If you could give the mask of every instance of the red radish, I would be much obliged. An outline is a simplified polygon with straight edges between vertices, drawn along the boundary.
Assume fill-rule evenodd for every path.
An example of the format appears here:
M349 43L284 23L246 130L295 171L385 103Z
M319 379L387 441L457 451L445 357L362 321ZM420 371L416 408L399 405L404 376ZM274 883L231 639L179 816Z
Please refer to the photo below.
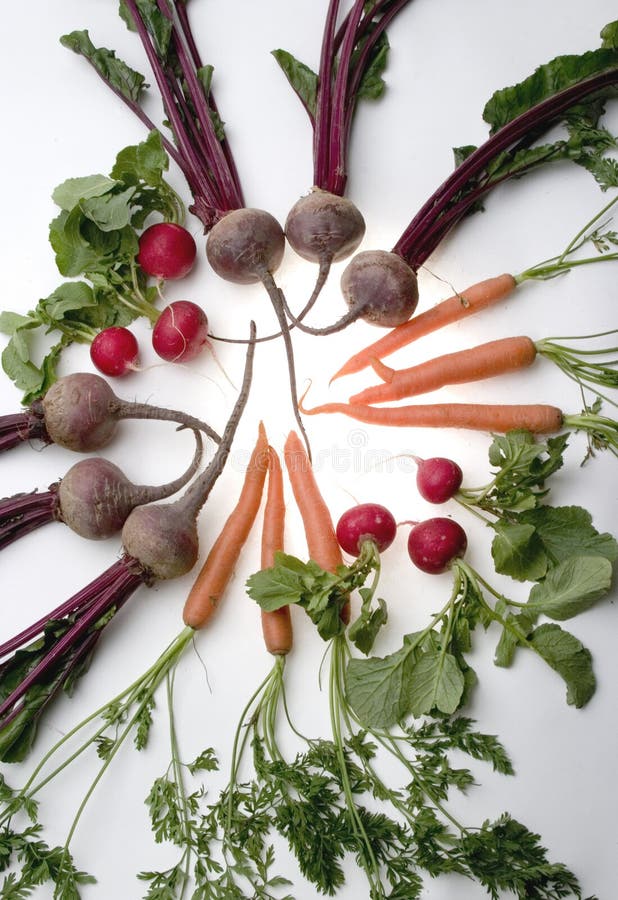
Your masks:
M424 499L431 503L439 504L447 501L455 495L461 486L463 479L463 473L459 465L453 460L443 457L433 457L426 459L414 457L417 467L416 485L419 492Z
M181 225L169 222L162 222L151 225L140 235L137 261L143 271L152 276L166 280L179 279L187 275L191 270L195 262L197 249L195 241L191 234Z
M415 566L428 574L440 574L448 570L456 559L463 557L467 548L467 537L465 531L455 520L444 517L434 517L415 524L408 537L408 553Z
M136 370L139 350L137 341L133 333L129 329L119 326L111 326L98 333L93 340L90 347L90 357L95 367L102 373L111 377L124 375Z
M155 351L161 358L171 362L187 362L197 357L208 342L208 319L201 307L191 301L179 300L171 303L162 311L153 329L152 336L152 344Z
M336 537L343 550L350 555L356 556L360 554L363 544L367 541L372 541L376 546L379 552L386 550L392 543L395 538L397 529L396 521L388 509L377 503L363 503L351 508L342 514L338 521L336 528Z

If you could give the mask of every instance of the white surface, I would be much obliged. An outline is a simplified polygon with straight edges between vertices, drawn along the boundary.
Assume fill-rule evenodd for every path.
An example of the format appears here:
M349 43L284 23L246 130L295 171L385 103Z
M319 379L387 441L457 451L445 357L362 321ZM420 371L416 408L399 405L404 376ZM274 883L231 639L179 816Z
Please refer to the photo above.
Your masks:
M390 249L418 206L452 169L451 146L484 140L481 107L494 89L513 83L557 53L578 52L597 46L600 28L615 15L615 3L603 0L582 6L573 0L470 2L415 0L391 27L387 93L379 104L361 106L353 135L348 192L364 213L368 227L363 247ZM584 893L611 900L618 884L616 809L616 594L567 626L593 653L599 690L584 711L566 706L562 681L525 654L506 672L491 665L497 635L477 633L472 663L481 679L469 712L483 730L500 735L516 766L516 778L494 777L487 767L475 767L480 785L452 803L471 824L507 810L542 835L551 859L565 861L580 877ZM25 312L60 283L46 231L56 211L49 195L67 177L108 171L118 150L145 137L141 126L86 65L57 42L62 33L87 26L95 43L112 48L143 72L148 72L137 38L125 31L113 4L92 0L12 3L4 15L4 45L0 60L3 126L2 308ZM228 0L191 5L203 58L215 65L214 89L245 189L247 205L266 207L282 221L297 197L311 186L311 139L307 119L268 51L281 46L316 67L325 2L273 0L261 4ZM488 275L520 270L557 252L606 199L586 172L562 164L492 194L485 214L473 217L434 255L421 275L421 308ZM487 481L489 437L473 433L372 430L341 417L308 418L316 471L335 518L355 500L379 499L401 520L432 514L415 493L412 470L401 461L373 470L370 462L404 451L456 456L470 485ZM177 676L181 743L187 760L212 744L226 761L234 725L246 698L270 666L258 630L258 609L244 596L243 581L259 564L257 527L243 555L223 608L197 644L208 673L194 653L186 654ZM142 896L135 872L172 863L176 852L153 844L142 799L169 759L163 695L151 745L140 756L128 746L92 799L71 847L79 866L97 875L98 885L83 890L83 898ZM615 326L615 267L608 265L573 273L561 281L530 285L498 308L424 341L413 357L509 334L579 334ZM180 611L193 575L137 593L104 636L91 670L72 700L60 700L41 726L39 750L140 673L179 629ZM9 548L0 561L3 613L0 636L8 636L56 605L111 564L119 542L87 543L60 526L51 526ZM199 521L204 555L230 509L261 417L274 446L280 450L292 422L282 348L271 343L258 349L253 392L228 465ZM113 385L119 395L185 408L221 428L235 396L208 355L187 367L159 366ZM375 650L384 654L440 604L449 588L448 576L432 579L410 568L403 532L384 558L382 595L389 601L390 623ZM204 303L214 333L244 336L250 316L263 328L275 327L270 304L259 288L237 288L218 281L202 258L188 281L168 289L167 299L185 297ZM183 469L191 450L164 425L128 424L106 454L136 480L156 483ZM615 530L616 460L606 453L581 470L581 439L573 438L563 473L553 479L552 502L581 504L591 510L598 530ZM329 339L296 337L299 384L314 379L309 401L346 396L369 379L360 375L328 390L328 377L348 355L377 334L361 324ZM296 646L288 665L290 703L306 732L326 734L326 698L318 686L318 668L323 648L304 618L296 615ZM455 399L545 400L577 412L577 390L542 361L529 373L447 393ZM5 455L0 468L0 496L50 484L76 460L53 445L40 453L25 447ZM49 841L61 843L82 789L94 772L92 759L40 797ZM315 271L288 253L277 277L294 308L302 307ZM517 587L492 575L488 535L456 509L447 508L469 529L471 563L512 596ZM426 882L426 900L486 897L484 890L461 880L439 879ZM325 324L342 311L336 271L310 319ZM288 551L304 556L305 544L296 510L290 505L287 530ZM243 349L219 345L220 364L238 381L242 369ZM21 397L4 376L0 380L0 411L17 410ZM89 368L87 349L74 347L64 357L65 372ZM351 864L350 881L339 897L366 897L365 880ZM282 867L295 881L298 900L315 897L281 852ZM156 363L143 324L143 365ZM16 785L30 768L26 764L4 773ZM180 174L172 172L175 185L189 199ZM199 222L188 224L201 243Z

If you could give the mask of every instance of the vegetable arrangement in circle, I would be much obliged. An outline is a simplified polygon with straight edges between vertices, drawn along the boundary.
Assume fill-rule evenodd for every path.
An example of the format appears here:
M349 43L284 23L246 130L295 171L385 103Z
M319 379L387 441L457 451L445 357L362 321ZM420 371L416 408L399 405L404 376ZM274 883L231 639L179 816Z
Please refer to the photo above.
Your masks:
M579 861L551 819L549 795L561 773L546 774L534 808L523 800L512 814L491 804L492 770L525 796L532 763L512 725L522 721L523 697L552 712L576 746L586 739L581 707L592 722L611 692L603 648L611 612L616 538L602 529L606 498L587 493L615 465L618 427L611 411L616 370L606 295L587 298L585 315L552 319L571 282L608 285L618 241L612 224L612 190L618 185L612 121L618 76L616 23L602 29L603 47L573 57L557 57L515 87L496 92L483 113L491 133L485 143L456 150L454 173L430 194L391 251L367 251L381 210L389 210L379 183L393 184L377 165L368 177L359 154L374 101L399 103L390 67L415 27L416 3L328 1L320 14L316 72L283 50L273 52L291 87L308 113L315 184L306 199L310 218L322 230L308 251L292 215L281 227L274 216L246 204L255 188L243 143L243 112L230 114L215 104L227 81L225 56L213 67L202 64L198 45L214 56L217 12L170 0L125 0L115 26L138 31L119 40L136 58L145 49L153 85L84 32L66 32L61 43L85 57L145 128L142 141L118 153L111 175L69 178L53 194L60 211L49 230L55 262L65 283L30 312L12 296L0 324L8 340L3 354L4 371L22 394L23 411L0 416L0 447L6 472L38 466L25 484L46 483L50 489L0 500L0 547L7 572L19 554L45 553L44 541L69 553L75 536L30 532L49 519L54 495L69 486L70 446L88 454L74 469L99 461L108 472L146 468L169 446L176 470L162 490L192 498L137 505L119 539L105 537L92 552L109 566L99 579L58 605L52 580L46 594L0 635L0 888L6 896L27 896L37 885L59 897L93 897L108 890L112 859L87 857L92 818L110 806L105 786L127 784L124 763L133 742L143 755L143 785L121 790L127 814L134 800L142 826L136 858L122 861L137 880L121 889L143 897L431 896L434 890L479 890L478 896L582 897L595 890L594 873ZM493 228L492 219L528 184L545 185L545 171L601 211L591 218L569 203L568 233L590 219L558 256L509 276L461 290L451 274L453 298L432 308L429 269L447 267L458 236ZM105 386L102 406L113 414L101 443L73 444L49 435L47 402L90 363L108 379L124 374L121 400ZM571 377L553 393L542 360L523 379L533 377L535 412L550 413L547 424L508 415L523 412L525 381L462 370L461 346L494 342L508 332L534 335L534 356L546 354ZM403 313L383 308L377 322L394 330L370 344L372 302L350 291L364 264L383 283L384 263L406 273ZM339 248L322 220L324 192L347 206L363 194L363 175L375 181L376 203L351 220L361 228ZM313 380L312 393L372 367L384 385L352 387L349 404L296 400L297 371ZM145 421L116 427L118 415L171 421L195 432L195 460L178 479L177 440ZM253 313L235 284L262 282L276 310L275 334L267 321L247 336ZM145 257L150 227L183 241L181 268L168 269ZM398 402L431 356L437 376L419 389L447 394L431 404L384 408L374 402ZM196 286L200 303L190 305L197 350L220 341L221 357L187 351L176 313ZM168 318L172 329L159 360L150 368L140 339L139 356L123 329L151 337ZM115 655L143 620L134 660L124 660L121 686L107 691ZM310 311L343 294L350 310L323 327L306 324ZM293 410L281 400L281 376L268 355L286 347ZM151 540L154 518L179 544L180 566ZM80 60L63 58L93 102L101 86ZM163 525L165 509L191 506L189 535ZM499 730L482 703L500 685ZM144 517L146 556L133 543L131 523ZM53 820L59 797L70 787L68 823ZM366 427L346 431L345 418L317 414L351 410ZM242 249L217 226L241 219ZM511 331L516 304L539 319ZM245 369L240 394L228 376L224 390L216 376ZM118 360L112 344L97 358L102 337L126 341ZM252 680L234 687L232 655ZM421 359L409 338L426 336L429 352ZM148 598L120 609L141 584ZM567 320L585 321L586 346ZM446 354L457 368L455 379L440 364ZM297 189L278 207L283 222ZM404 172L411 190L418 190L415 171ZM88 548L75 571L88 572ZM539 341L537 334L572 334Z

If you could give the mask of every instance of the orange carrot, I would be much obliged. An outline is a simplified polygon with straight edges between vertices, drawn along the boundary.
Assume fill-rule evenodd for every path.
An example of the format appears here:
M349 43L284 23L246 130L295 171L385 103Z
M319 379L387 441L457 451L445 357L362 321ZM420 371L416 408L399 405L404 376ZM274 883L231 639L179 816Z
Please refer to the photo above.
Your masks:
M221 530L192 586L184 606L183 619L186 625L196 629L204 628L217 608L223 593L232 576L242 548L248 536L260 506L268 463L268 442L264 426L260 422L258 437L247 467L243 484L237 503Z
M460 351L442 355L405 369L395 370L374 359L371 366L386 383L369 387L350 397L350 404L367 404L393 401L433 391L447 385L466 383L510 372L531 365L537 357L537 346L528 336L518 336L488 342Z
M380 426L459 428L501 433L518 429L522 429L539 434L559 432L565 423L563 413L556 407L544 404L478 404L450 403L400 406L396 407L375 407L361 404L329 403L310 408L304 408L301 400L300 409L303 414L310 415L322 413L341 413L359 421Z
M336 536L335 529L329 510L317 484L311 464L304 447L297 433L293 431L288 434L284 447L284 459L295 499L302 518L308 547L309 557L326 571L335 572L338 566L343 564L342 552ZM342 609L342 619L347 622L349 615L349 603Z
M282 471L278 455L273 448L268 447L268 488L263 520L261 552L261 568L265 569L273 566L276 551L283 550L284 544L285 508ZM286 655L291 650L293 640L290 607L286 605L274 611L261 610L261 619L264 641L268 652L274 655Z
M372 360L376 358L381 359L412 342L445 326L486 308L508 296L516 287L519 282L512 274L505 273L472 285L462 293L458 293L391 330L379 339L354 355L332 376L331 382L340 377L358 372L370 365Z

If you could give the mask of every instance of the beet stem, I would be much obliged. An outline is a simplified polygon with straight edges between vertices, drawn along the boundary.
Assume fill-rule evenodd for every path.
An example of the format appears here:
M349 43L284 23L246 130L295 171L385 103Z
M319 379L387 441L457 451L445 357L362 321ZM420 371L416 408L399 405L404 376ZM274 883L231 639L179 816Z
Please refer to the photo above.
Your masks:
M331 117L329 135L328 168L327 189L334 194L342 196L345 190L346 176L346 157L345 116L348 99L347 89L349 72L352 55L356 41L356 32L364 5L364 0L357 0L349 14L349 18L341 48L336 72L331 105Z
M62 656L67 649L76 644L92 625L114 606L120 607L144 580L144 573L137 571L130 558L124 557L120 562L120 566L116 563L111 568L115 570L116 577L110 581L108 577L109 569L89 584L83 593L87 593L88 601L85 605L86 611L78 616L77 620L46 655L5 699L0 705L0 719L28 690L41 676L46 674ZM0 721L0 728L5 724ZM101 592L102 582L105 586Z
M39 402L35 401L27 411L0 416L0 452L11 449L30 440L40 440L47 444L52 442L45 428L42 408Z
M34 491L27 494L19 494L0 501L0 549L3 549L20 538L42 526L56 520L57 516L57 485L53 485L47 492Z
M329 148L328 137L332 112L331 98L332 88L332 74L335 57L334 42L335 28L339 5L339 0L330 0L325 21L322 42L319 72L314 132L313 152L314 166L314 184L318 187L325 189L328 182L329 160Z
M62 604L0 646L0 659L23 646L39 634L49 620L59 620L71 614L88 603L91 598L93 584L89 584ZM100 590L107 590L108 586L114 583L118 576L118 571L126 569L126 563L124 558L117 561L100 575L97 581Z
M615 67L598 75L588 78L545 99L504 125L467 157L429 198L411 221L392 250L403 257L415 271L420 267L436 248L444 235L439 230L438 220L463 188L481 174L488 164L501 153L524 138L531 130L546 129L561 114L590 94L618 82L618 68ZM458 214L452 224L462 218L475 201L465 196L454 204ZM426 236L433 231L437 234L434 240L428 241ZM422 243L423 250L416 253L416 246Z
M53 690L49 692L44 701L37 707L34 720L38 720L46 708L59 692L70 674L91 651L98 641L101 635L101 629L91 633L74 652L69 655L62 671L58 673L56 686ZM24 702L18 705L16 703L13 708L6 715L0 724L1 729L7 728L15 718L17 718L24 709Z

